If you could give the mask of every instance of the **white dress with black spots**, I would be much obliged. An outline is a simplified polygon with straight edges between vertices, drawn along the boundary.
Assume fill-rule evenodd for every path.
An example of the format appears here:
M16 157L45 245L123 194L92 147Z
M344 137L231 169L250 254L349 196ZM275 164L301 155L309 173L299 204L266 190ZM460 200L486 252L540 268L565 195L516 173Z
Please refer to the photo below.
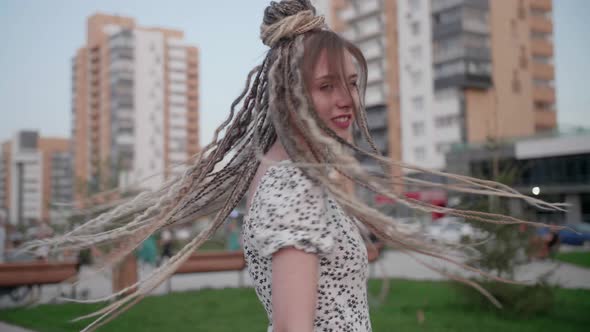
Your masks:
M258 298L265 307L269 321L268 331L272 331L272 316L271 287L272 279L271 264L272 254L281 248L291 246L309 253L316 253L320 259L317 301L314 324L316 332L339 331L371 331L367 298L368 261L366 248L358 228L354 221L344 213L341 207L318 186L314 184L295 166L286 160L268 168L260 180L244 223L243 232L244 252L249 274L253 280Z

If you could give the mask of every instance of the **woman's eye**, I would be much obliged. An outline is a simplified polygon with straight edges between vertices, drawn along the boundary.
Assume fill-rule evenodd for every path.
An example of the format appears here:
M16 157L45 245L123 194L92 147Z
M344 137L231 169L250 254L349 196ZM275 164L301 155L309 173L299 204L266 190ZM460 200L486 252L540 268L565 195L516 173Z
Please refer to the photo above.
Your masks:
M357 87L358 82L357 81L353 81L349 83L352 85L350 86Z
M321 85L320 88L320 90L325 91L329 90L333 87L332 86L331 84L324 84L326 85Z

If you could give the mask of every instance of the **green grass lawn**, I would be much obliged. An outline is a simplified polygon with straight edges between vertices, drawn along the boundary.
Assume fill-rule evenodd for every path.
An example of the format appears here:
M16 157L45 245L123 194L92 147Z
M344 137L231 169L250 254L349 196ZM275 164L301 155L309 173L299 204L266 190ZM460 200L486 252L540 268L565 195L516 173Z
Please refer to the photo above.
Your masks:
M570 252L568 253L558 253L555 258L560 261L573 264L582 267L586 268L590 268L590 252Z
M199 247L198 251L206 252L215 251L226 251L226 246L224 242L218 241L209 240L204 243L201 247ZM179 246L178 250L179 250L183 247Z
M544 316L519 319L484 311L480 308L468 305L451 284L447 282L430 282L399 280L392 280L390 292L384 304L371 307L371 318L374 331L401 331L405 332L424 331L527 332L554 331L587 331L590 324L590 291L578 290L557 289L555 293L556 302L550 313ZM265 331L267 322L265 312L256 297L253 289L225 289L223 290L205 290L148 297L135 307L104 327L100 331L128 332L139 331L149 332L154 331L192 332L199 331ZM0 320L43 332L78 331L91 321L68 323L69 319L88 313L100 306L71 304L45 305L30 309L14 309L0 311ZM380 283L373 280L370 284L370 294L378 294ZM418 312L424 312L424 321L420 324L417 318Z

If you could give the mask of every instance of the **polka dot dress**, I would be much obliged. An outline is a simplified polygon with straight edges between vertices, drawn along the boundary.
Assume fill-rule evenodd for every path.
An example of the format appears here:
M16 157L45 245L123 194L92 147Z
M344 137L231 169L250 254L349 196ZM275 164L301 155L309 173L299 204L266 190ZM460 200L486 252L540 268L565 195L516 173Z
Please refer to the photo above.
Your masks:
M272 277L271 266L272 254L284 247L291 246L309 253L316 253L319 258L319 274L316 310L314 325L317 332L338 331L371 331L366 290L368 274L368 261L366 248L358 228L352 219L348 217L337 203L309 180L298 168L287 160L269 167L261 179L254 195L249 212L245 219L243 233L244 250L248 271L254 283L257 296L265 308L270 323L268 331L272 331L272 313L271 290Z

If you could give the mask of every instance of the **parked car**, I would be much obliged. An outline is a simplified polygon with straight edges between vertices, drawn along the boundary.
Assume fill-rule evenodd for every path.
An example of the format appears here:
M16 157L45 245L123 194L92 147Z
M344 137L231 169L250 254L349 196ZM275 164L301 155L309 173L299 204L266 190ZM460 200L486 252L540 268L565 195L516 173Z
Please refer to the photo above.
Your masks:
M406 233L416 233L420 231L422 226L421 220L417 219L419 218L403 217L405 218L395 218L396 223L396 227L402 231Z
M484 236L469 224L464 222L463 218L451 217L444 217L439 219L438 219L426 227L426 233L429 240L433 241L440 241L450 243L460 243L463 238L479 238Z
M560 243L563 244L578 246L582 246L586 243L590 244L590 223L578 223L576 224L565 224L566 228L559 230L558 234ZM546 236L550 232L549 228L546 227L537 229L537 236Z

